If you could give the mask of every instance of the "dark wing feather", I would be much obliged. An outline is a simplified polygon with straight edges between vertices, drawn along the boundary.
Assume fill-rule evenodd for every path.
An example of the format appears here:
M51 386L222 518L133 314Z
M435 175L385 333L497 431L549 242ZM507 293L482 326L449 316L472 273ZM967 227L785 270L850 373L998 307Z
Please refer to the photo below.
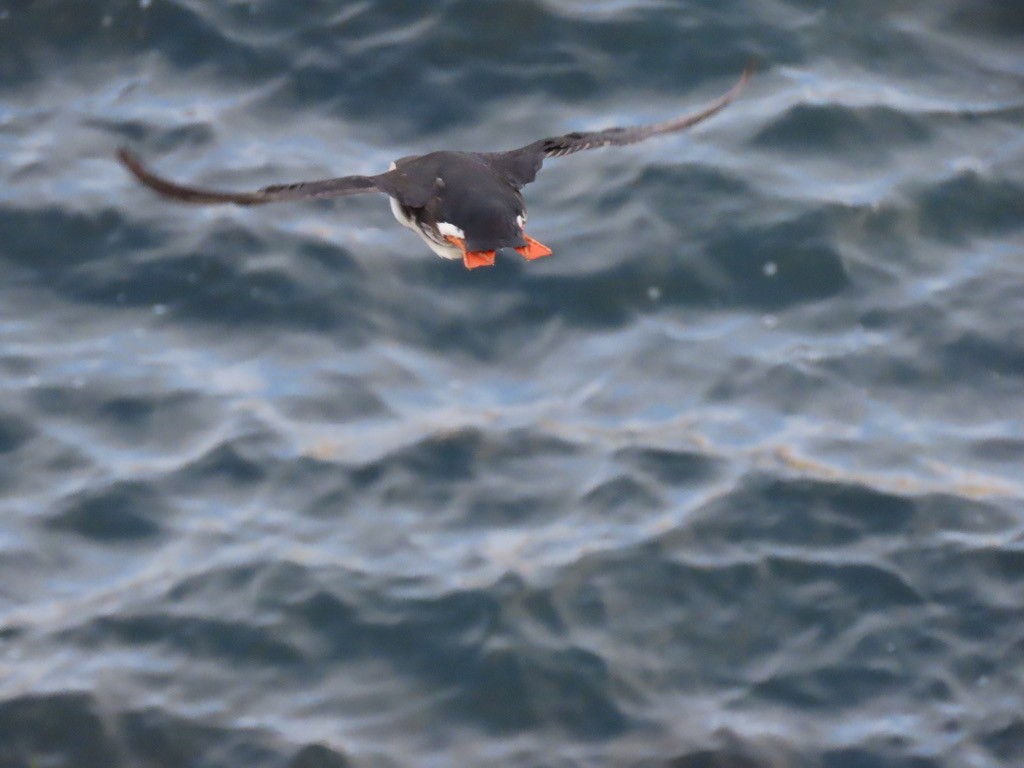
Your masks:
M737 83L727 92L697 112L662 122L628 127L618 127L592 132L576 132L539 140L520 148L506 152L488 153L482 156L497 170L503 173L515 184L519 186L532 182L544 159L562 156L589 149L607 146L621 146L633 144L654 136L681 131L691 127L718 113L734 100L753 74L753 63L749 63Z
M337 197L370 192L382 191L378 185L379 177L355 176L268 186L253 192L229 192L212 190L178 184L153 173L146 168L137 157L126 149L122 148L118 152L118 158L141 183L163 196L182 202L196 204L219 204L230 203L248 206L282 201Z

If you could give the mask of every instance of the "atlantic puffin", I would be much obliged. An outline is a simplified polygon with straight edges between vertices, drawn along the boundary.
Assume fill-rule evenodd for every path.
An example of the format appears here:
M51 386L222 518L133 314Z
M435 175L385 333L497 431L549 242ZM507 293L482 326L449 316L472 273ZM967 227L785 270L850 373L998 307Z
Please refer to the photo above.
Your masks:
M400 223L416 232L436 254L447 259L462 259L467 269L493 265L497 250L511 248L530 261L551 254L551 249L524 233L527 215L521 188L533 181L544 160L598 147L631 145L650 137L684 130L718 113L733 100L751 77L753 67L749 63L737 83L727 92L697 112L658 123L588 132L577 132L541 139L514 150L497 152L441 151L404 157L392 163L389 171L373 176L357 175L268 186L252 192L219 191L178 184L148 170L132 152L122 147L117 154L121 162L143 184L163 196L183 203L256 205L274 202L338 197L379 191L389 195L392 212Z

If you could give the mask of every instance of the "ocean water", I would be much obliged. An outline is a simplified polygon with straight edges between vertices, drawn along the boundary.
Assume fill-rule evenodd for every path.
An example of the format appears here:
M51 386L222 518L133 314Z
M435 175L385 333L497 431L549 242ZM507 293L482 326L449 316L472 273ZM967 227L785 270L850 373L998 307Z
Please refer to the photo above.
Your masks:
M675 768L1022 766L1024 753L1024 6L1003 0L736 1L596 0L134 1L0 0L0 768L318 768L664 766ZM494 268L471 271L437 258L393 220L382 195L241 209L176 206L139 187L113 159L124 144L172 178L240 189L327 175L382 172L394 158L441 148L506 149L549 135L666 118L694 109L729 87L751 57L759 70L740 100L689 133L549 161L526 193L532 234L555 253L531 264L503 254Z

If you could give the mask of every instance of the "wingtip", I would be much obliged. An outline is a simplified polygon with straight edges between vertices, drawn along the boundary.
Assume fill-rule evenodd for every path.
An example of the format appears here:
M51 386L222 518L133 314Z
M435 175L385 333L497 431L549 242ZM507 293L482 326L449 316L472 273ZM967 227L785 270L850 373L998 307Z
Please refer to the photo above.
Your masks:
M145 174L142 164L138 157L130 150L124 146L120 146L116 151L116 156L120 163L134 176L141 179Z
M734 100L746 86L756 71L758 62L755 58L751 57L747 62L738 80L722 98L723 106Z

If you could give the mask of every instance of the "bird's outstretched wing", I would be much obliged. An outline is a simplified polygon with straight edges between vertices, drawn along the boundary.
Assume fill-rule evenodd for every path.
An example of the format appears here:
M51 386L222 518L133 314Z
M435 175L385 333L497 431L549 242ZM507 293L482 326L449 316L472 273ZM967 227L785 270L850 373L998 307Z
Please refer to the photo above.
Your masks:
M385 191L382 187L386 185L382 176L352 176L268 186L253 192L237 192L219 191L178 184L149 171L136 156L122 147L118 152L118 158L131 173L143 184L161 195L184 203L201 204L235 204L249 206L281 201L329 198L372 192Z
M754 69L752 61L746 67L737 83L726 93L696 112L658 123L626 127L617 127L591 132L575 132L539 140L520 148L505 152L483 153L484 159L516 185L521 186L533 181L544 160L598 147L630 145L654 136L681 131L691 127L718 113L734 100L752 76Z

